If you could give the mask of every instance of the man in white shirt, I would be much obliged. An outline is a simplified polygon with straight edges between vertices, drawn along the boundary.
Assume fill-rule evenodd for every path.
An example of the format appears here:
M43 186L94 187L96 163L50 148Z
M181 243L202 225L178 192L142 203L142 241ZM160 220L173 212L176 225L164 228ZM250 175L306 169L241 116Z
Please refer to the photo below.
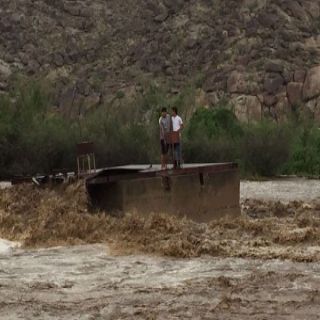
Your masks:
M171 118L172 122L172 128L173 132L177 132L179 134L179 138L177 143L174 143L174 168L180 168L181 166L181 141L180 143L181 135L181 130L183 129L184 125L182 120L180 116L178 116L178 112L176 107L173 107L172 110L172 114Z

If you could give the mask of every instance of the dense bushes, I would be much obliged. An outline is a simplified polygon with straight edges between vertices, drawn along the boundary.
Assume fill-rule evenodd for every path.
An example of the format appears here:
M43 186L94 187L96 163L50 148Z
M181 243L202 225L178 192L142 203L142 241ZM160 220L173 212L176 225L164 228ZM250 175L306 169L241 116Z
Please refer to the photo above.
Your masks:
M278 125L277 123L263 121L260 123L251 125L246 127L242 142L241 143L241 162L244 172L255 175L270 176L280 173L286 163L290 160L292 132L289 127L285 124Z
M122 94L109 104L98 109L78 119L67 119L58 112L52 110L50 90L37 83L19 84L18 89L9 96L0 96L0 177L16 174L46 173L54 169L66 168L72 170L75 166L75 144L81 141L89 140L95 142L98 167L131 163L150 163L159 161L159 134L158 123L159 111L162 106L178 105L184 118L195 105L193 88L189 86L179 95L169 98L160 90L153 86L148 90L134 98L127 98ZM304 120L280 124L269 121L259 123L243 124L239 122L229 108L219 107L215 109L199 108L186 122L186 128L183 134L183 154L185 162L208 162L237 161L240 165L243 174L268 176L281 173L315 175L320 175L320 130L313 124Z
M186 156L193 161L207 161L211 162L228 161L237 161L241 166L243 173L254 175L261 175L265 176L272 175L279 173L285 163L289 160L291 147L291 132L287 125L278 125L272 122L264 122L248 125L240 124L231 111L222 108L218 108L214 110L199 109L191 120L187 133L186 146Z
M122 96L118 99L118 103L102 107L82 117L75 119L65 118L61 112L53 110L50 93L46 88L38 83L18 83L18 89L9 96L0 96L0 177L4 178L13 174L25 174L48 173L55 169L63 169L74 170L76 162L76 143L83 141L91 141L95 142L97 163L98 167L131 163L148 163L155 159L158 149L158 129L157 125L158 113L155 93L149 91L144 100L139 99L131 101L131 105L128 101L121 102ZM143 108L137 108L136 103L141 103ZM148 116L153 120L147 121ZM146 117L146 111L150 112Z
M295 137L294 142L292 146L292 156L286 165L285 169L288 173L308 175L320 175L320 131L318 127L309 123L306 123L297 128Z
M184 153L185 159L189 162L211 162L234 161L238 158L239 150L239 143L243 134L243 129L231 111L223 108L218 108L214 110L211 110L200 108L194 114L187 126L184 142Z
M42 172L47 172L54 168L63 168L69 166L71 159L74 159L74 149L76 138L72 129L73 124L60 116L56 113L51 112L48 108L50 105L50 96L46 89L38 84L29 84L27 85L21 85L19 91L15 92L9 97L0 97L0 176L4 176L12 174L22 174Z
M242 134L242 128L240 124L237 120L233 113L228 110L224 108L218 108L210 110L203 108L199 108L194 114L191 119L188 125L188 137L190 138L197 133L201 133L210 138L221 135L230 136L228 137L236 138Z

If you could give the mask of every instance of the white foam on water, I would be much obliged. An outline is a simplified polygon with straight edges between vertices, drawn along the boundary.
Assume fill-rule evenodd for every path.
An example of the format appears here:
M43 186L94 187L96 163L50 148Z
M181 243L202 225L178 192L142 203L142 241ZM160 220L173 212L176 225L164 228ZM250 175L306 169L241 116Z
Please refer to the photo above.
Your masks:
M12 183L10 182L5 181L1 181L0 184L0 189L6 189L12 187Z
M0 239L0 255L7 255L11 253L12 253L13 249L16 248L20 247L21 245L20 243L9 241L4 239Z

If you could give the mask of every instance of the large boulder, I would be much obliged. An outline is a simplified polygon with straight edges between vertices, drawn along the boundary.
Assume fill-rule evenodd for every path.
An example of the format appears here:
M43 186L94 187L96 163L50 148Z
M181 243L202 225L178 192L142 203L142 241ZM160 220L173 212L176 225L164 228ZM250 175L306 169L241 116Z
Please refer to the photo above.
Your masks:
M252 10L253 7L255 10L259 10L266 7L267 3L267 0L244 0L242 6L244 8L249 8L247 9Z
M315 121L319 124L320 122L320 97L313 99L308 101L305 105L305 109L304 111L311 115Z
M247 87L244 74L239 72L235 70L230 75L227 81L227 89L229 93L245 93Z
M296 70L294 73L294 81L296 82L300 82L304 83L306 75L306 71L304 70Z
M309 15L310 15L314 18L319 18L320 16L320 4L315 1L307 1L303 2L305 8Z
M260 121L262 118L262 108L261 103L258 98L259 97L254 96L242 95L240 96L234 97L232 100L232 104L234 107L234 111L237 118L242 122L249 122L247 123Z
M282 96L281 98L280 96L278 103L277 103L275 108L276 118L277 121L282 122L288 120L288 116L289 117L292 110L287 97L286 96Z
M229 76L227 82L227 91L232 94L239 94L254 95L258 94L260 90L259 85L259 80L260 80L258 75L254 73L247 73L240 71L234 70Z
M291 13L292 16L302 21L308 21L309 19L308 13L306 11L303 5L304 2L308 2L307 1L303 1L302 4L295 0L290 0L292 1L285 1L286 5Z
M101 94L99 93L93 93L93 94L88 96L84 98L83 105L83 109L82 107L81 113L85 113L91 109L92 109L98 106L101 102Z
M309 100L305 105L305 109L309 112L313 114L314 114L314 113L316 109L317 103L317 99L311 99L313 100Z
M262 100L264 105L266 105L268 107L274 106L277 103L278 99L277 101L277 96L268 94L264 94L266 95L263 95L263 100Z
M303 84L299 82L290 82L287 86L287 94L290 104L293 105L297 106L297 105L301 104L302 100L302 94Z
M283 78L280 74L276 73L271 73L267 75L264 82L264 88L267 93L271 94L275 94L279 92L282 88L284 83L284 79Z
M314 110L314 119L319 125L320 123L320 98L317 98L316 104Z
M311 68L307 73L303 89L303 99L306 100L310 100L320 95L320 66L316 66L316 67Z
M10 76L12 72L11 71L9 64L8 64L4 61L0 59L0 78L6 78Z
M282 62L280 61L276 61L268 60L265 66L266 73L267 72L282 73L284 70L284 66Z

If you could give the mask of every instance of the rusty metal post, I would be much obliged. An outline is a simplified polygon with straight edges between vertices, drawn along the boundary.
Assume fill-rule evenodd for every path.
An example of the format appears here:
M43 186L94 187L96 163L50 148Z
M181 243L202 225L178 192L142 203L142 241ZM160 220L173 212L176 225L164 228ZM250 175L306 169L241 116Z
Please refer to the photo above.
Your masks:
M82 142L77 145L77 156L78 172L78 176L87 175L85 174L90 174L96 171L95 160L94 148L94 144L91 142ZM92 167L92 161L94 166Z

